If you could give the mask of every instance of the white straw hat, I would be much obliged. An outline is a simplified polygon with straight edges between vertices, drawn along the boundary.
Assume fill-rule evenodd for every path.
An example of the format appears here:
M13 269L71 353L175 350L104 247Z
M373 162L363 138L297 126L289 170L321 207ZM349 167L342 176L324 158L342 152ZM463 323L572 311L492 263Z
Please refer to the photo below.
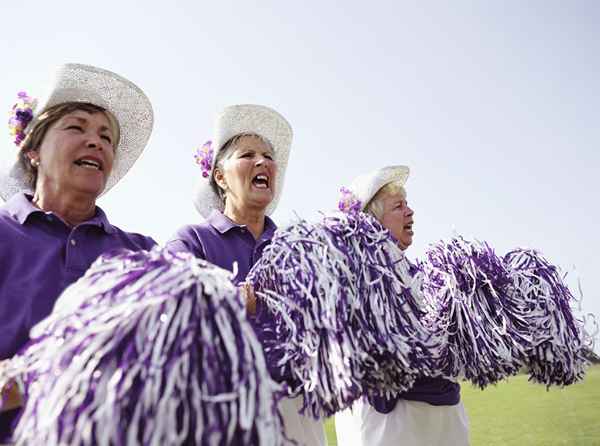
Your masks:
M67 102L82 102L94 104L107 110L119 123L120 140L116 151L112 170L103 193L105 193L121 179L132 166L145 148L153 127L153 110L149 100L140 88L126 79L110 71L91 66L78 64L64 64L57 69L55 77L46 96L32 105L33 118L22 131L26 136L34 127L39 116L50 107ZM27 180L27 176L18 159L21 146L11 143L9 148L0 150L0 195L5 201L16 193L23 191L32 192Z
M266 214L270 215L276 207L283 187L286 169L289 157L293 133L290 125L286 119L277 112L265 106L245 104L229 106L219 113L216 119L214 132L211 147L215 150L214 157L212 151L205 161L206 165L203 175L199 175L199 181L194 192L194 203L197 210L203 216L207 218L214 208L223 211L223 202L213 189L210 182L218 153L227 141L237 135L248 133L256 134L269 141L274 151L274 160L277 165L277 174L275 186L275 194L272 201L266 208Z
M368 204L381 188L390 183L396 182L403 187L406 182L410 172L407 166L397 165L399 166L388 166L356 177L348 188L341 188L341 197L338 205L339 209L345 212L356 211L364 211Z

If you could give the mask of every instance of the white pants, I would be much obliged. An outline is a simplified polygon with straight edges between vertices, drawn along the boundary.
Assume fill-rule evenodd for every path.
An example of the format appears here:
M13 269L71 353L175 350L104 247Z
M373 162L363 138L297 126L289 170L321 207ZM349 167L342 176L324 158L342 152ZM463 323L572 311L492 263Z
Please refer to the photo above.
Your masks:
M335 425L337 441L338 446L362 446L363 443L361 439L362 411L363 401L362 400L358 400L353 403L352 408L335 413Z
M303 403L303 397L299 396L292 398L283 398L280 402L280 408L283 418L285 432L288 438L297 442L299 446L327 446L327 442L325 432L323 420L316 420L309 415L303 415L299 412Z
M336 414L335 422L338 441L338 446L398 446L402 445L419 446L465 446L469 445L468 430L468 419L462 402L453 406L435 406L422 402L399 400L393 410L387 414L378 413L371 405L356 402L351 413L349 410ZM338 428L338 417L340 420Z

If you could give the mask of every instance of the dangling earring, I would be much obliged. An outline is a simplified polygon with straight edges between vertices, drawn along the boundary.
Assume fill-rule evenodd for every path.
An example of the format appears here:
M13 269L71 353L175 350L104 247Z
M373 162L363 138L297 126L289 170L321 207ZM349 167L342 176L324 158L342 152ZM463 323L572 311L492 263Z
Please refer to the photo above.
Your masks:
M39 160L34 158L35 159L31 159L30 162L31 166L35 167L35 168L39 167L40 163L40 161Z

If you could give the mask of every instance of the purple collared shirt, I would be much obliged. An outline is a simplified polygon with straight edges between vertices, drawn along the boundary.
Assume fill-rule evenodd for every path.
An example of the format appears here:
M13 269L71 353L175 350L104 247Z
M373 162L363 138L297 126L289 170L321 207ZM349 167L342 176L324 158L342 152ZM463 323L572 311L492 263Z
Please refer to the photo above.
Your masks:
M243 225L236 224L217 210L213 210L207 219L199 224L183 226L166 245L171 252L190 252L199 258L204 259L224 269L234 272L234 263L237 263L237 273L233 279L234 284L243 282L251 268L261 258L264 248L268 245L276 230L276 226L269 217L265 217L264 231L259 238L255 239L251 232ZM275 342L274 334L268 323L269 319L259 298L257 302L256 316L248 318L263 346ZM267 355L268 367L273 378L277 381L289 381L292 377L286 367L276 367L279 357ZM256 320L267 321L263 324L258 324Z
M222 213L214 209L207 219L199 224L183 226L166 245L171 252L190 252L199 258L204 259L222 268L231 271L235 270L233 264L237 262L237 273L233 280L236 285L244 280L251 268L261 256L264 249L268 244L276 231L276 226L269 217L265 217L264 231L257 240L245 225L236 224Z
M110 224L104 212L98 206L93 218L74 227L69 226L51 212L44 212L32 204L30 196L20 193L15 195L0 208L0 360L10 358L28 341L30 328L51 312L55 302L64 289L81 277L100 254L117 249L144 250L151 249L156 243L152 238L138 234L125 232ZM18 409L0 414L0 442L5 441L10 434L12 424L18 413Z
M31 197L21 193L15 195L0 208L0 359L10 358L27 342L30 328L50 313L56 300L65 288L80 278L98 256L103 253L120 248L135 250L149 249L157 244L152 238L138 234L125 232L110 224L104 212L96 206L96 214L93 218L74 227L70 227L54 214L40 210L31 203Z

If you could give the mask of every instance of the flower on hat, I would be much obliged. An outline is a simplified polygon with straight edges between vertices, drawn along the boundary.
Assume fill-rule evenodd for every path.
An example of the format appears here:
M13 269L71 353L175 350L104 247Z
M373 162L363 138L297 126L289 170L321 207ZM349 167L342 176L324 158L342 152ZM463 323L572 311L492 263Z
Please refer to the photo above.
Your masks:
M339 210L346 213L357 213L361 211L362 206L360 201L350 190L345 187L340 188L341 197L338 204Z
M18 99L9 112L9 117L8 126L11 137L14 137L14 142L18 147L25 138L25 130L28 125L33 119L33 109L37 101L28 96L26 92L22 91L18 93Z
M197 164L201 166L202 176L206 178L208 177L212 167L213 155L212 141L209 140L196 150L196 153L194 154L194 158Z

